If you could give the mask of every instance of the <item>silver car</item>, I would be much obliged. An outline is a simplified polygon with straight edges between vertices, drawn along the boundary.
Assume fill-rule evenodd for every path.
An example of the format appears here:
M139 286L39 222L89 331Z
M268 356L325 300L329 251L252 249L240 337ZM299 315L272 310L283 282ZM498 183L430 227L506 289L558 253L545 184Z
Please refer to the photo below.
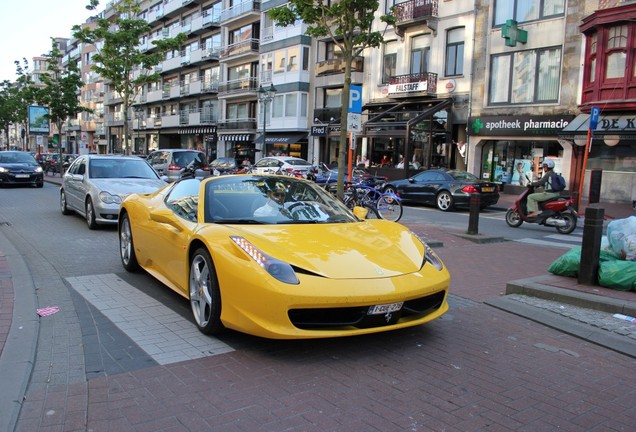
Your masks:
M255 165L252 166L251 172L257 174L265 174L300 175L304 177L314 168L308 161L297 157L285 156L268 156L257 161Z
M162 149L151 152L146 159L152 168L163 178L168 182L172 182L178 180L184 172L187 166L194 162L197 166L195 175L200 178L208 176L209 172L206 161L205 153L196 150L186 149Z
M66 215L75 212L85 217L89 229L95 229L98 224L116 224L121 201L128 195L132 193L151 193L166 185L144 159L134 156L100 155L83 155L74 160L63 177L60 192L60 205L62 213Z

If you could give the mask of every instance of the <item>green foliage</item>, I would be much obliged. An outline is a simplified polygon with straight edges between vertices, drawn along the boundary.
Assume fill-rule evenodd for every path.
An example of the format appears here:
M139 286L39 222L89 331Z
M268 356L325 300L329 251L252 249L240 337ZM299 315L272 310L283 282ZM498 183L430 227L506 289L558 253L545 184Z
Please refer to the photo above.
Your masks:
M94 26L74 26L74 37L83 42L101 47L93 57L93 64L92 69L108 81L121 96L123 100L123 111L127 115L137 93L145 84L159 81L160 75L154 71L154 67L163 61L166 51L180 49L186 38L186 34L180 34L176 37L153 42L155 49L144 52L139 47L141 38L150 32L151 28L147 21L139 16L141 9L139 0L120 0L116 5L112 6L116 12L113 18L97 18ZM124 121L124 133L125 147L128 148L128 122ZM93 10L99 6L99 0L91 0L86 9ZM143 71L134 79L132 73L137 68Z
M9 140L9 127L11 124L26 123L28 114L28 106L36 102L36 89L31 80L31 77L28 72L28 63L25 58L22 63L15 61L18 78L14 83L7 81L0 83L0 130L5 133L7 143Z
M351 67L353 60L368 48L376 48L381 46L384 40L383 32L373 30L375 14L379 6L378 0L335 0L328 2L321 0L290 0L288 4L271 9L268 13L278 26L293 26L297 20L302 20L307 26L306 35L320 39L329 38L339 47L345 66L341 104L341 129L340 136L341 150L347 147L347 114L348 100L351 82ZM344 192L344 183L346 151L340 151L338 159L338 173L337 194L342 199ZM387 26L395 24L396 20L392 14L379 17Z

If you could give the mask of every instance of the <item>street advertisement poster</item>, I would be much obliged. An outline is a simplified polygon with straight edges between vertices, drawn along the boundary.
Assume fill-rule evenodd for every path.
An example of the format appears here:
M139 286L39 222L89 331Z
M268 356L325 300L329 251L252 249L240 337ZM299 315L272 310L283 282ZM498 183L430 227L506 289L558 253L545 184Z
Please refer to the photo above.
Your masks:
M533 166L533 161L529 159L515 159L514 163L514 167L511 180L511 184L514 185L526 186L532 180L533 176L532 168Z
M49 135L50 131L49 118L49 108L41 106L29 106L28 109L29 133L34 135L38 134L42 134Z

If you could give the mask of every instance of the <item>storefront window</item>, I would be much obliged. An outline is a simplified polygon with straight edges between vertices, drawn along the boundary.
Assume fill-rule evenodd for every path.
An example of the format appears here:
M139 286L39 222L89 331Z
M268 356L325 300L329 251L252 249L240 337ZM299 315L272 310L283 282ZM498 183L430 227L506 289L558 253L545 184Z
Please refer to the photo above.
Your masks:
M608 171L629 172L636 172L636 141L621 140L617 145L613 146L606 145L601 139L595 139L591 148L587 164L587 169L600 169Z
M484 145L482 153L481 178L499 183L525 186L528 180L535 180L542 160L546 157L552 158L558 167L557 172L561 172L562 160L562 148L558 142L554 141L487 141Z

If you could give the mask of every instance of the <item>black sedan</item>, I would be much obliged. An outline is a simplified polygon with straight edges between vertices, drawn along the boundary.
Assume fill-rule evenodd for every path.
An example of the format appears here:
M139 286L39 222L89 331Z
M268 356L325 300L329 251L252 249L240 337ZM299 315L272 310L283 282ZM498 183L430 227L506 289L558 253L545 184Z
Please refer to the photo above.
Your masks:
M0 151L0 185L29 185L39 187L43 187L43 169L31 153L20 151Z
M443 211L450 211L457 207L469 208L470 203L470 195L474 193L480 193L480 205L482 209L497 203L499 198L499 188L497 184L492 182L482 181L471 173L463 171L435 169L423 171L407 179L387 182L382 191L395 193L405 202L414 202L436 206Z

